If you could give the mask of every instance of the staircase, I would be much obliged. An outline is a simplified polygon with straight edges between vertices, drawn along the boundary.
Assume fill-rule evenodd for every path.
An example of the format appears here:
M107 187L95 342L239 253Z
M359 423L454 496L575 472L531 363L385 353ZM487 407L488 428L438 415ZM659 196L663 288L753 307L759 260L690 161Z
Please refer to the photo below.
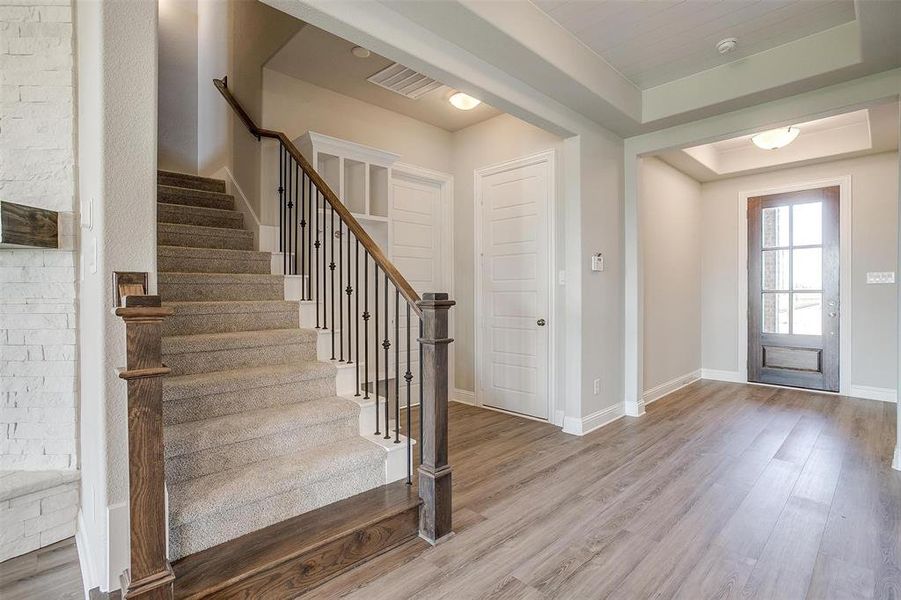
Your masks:
M222 181L161 171L158 178L158 287L163 306L174 308L174 315L163 321L162 360L172 371L162 382L165 466L169 508L169 558L173 561L385 484L385 449L359 435L360 405L337 395L335 363L317 360L317 330L300 328L300 302L284 300L284 276L270 274L270 254L253 250L253 234L243 228L243 219Z
M134 293L137 284L123 276L116 280L117 309L125 327L125 366L117 375L128 383L129 568L120 576L124 600L171 600L175 598L242 598L293 599L326 580L389 549L419 537L432 545L452 535L452 471L447 454L449 310L455 303L443 292L425 292L420 296L284 132L259 128L231 93L224 78L213 83L253 137L279 144L279 180L268 182L278 194L278 247L260 253L223 181L163 171L158 173L158 295ZM374 382L391 380L382 396ZM420 459L414 463L414 430ZM410 416L418 403L418 425Z

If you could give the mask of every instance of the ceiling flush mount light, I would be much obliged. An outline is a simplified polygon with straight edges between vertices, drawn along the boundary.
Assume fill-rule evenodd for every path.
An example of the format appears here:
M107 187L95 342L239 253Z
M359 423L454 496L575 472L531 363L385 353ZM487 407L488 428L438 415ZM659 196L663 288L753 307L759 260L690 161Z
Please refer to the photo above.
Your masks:
M351 52L355 57L360 58L367 58L372 54L369 50L360 46L354 46L351 50Z
M772 150L781 148L789 144L796 139L800 132L799 128L792 126L766 131L753 136L750 140L758 147L765 150Z
M727 38L720 41L716 44L716 49L720 55L724 55L735 50L738 44L737 38L731 37L732 38Z
M462 92L457 92L450 96L449 101L452 105L458 109L466 111L473 109L479 105L481 101L470 96Z

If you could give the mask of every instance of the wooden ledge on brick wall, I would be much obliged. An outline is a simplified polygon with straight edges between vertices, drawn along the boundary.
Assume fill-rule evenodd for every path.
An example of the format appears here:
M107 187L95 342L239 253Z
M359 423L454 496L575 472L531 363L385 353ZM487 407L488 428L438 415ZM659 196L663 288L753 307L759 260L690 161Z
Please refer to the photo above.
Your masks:
M0 247L5 248L21 247L26 248L47 248L54 249L59 247L58 236L58 213L55 211L22 205L5 201L0 201Z

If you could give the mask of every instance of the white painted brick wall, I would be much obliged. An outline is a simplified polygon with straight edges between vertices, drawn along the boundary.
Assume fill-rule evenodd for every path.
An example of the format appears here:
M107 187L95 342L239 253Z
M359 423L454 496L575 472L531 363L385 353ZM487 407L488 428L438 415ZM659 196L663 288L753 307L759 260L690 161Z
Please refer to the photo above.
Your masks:
M79 498L77 481L63 484L0 502L0 562L54 543L72 536L75 532Z
M0 470L56 470L77 468L76 325L76 280L74 215L74 142L73 33L71 0L0 0L0 199L61 211L61 250L0 249ZM47 540L61 532L74 533L74 514L69 521L69 512L48 518L40 511L21 545L30 546L39 532L56 528L56 533L43 535ZM6 507L0 505L0 511L11 519Z

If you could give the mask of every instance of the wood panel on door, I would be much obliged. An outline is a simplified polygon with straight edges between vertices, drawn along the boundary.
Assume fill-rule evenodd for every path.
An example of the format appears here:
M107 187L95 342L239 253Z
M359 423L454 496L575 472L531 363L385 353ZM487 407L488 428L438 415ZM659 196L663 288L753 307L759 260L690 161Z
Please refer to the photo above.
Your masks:
M478 360L480 364L479 395L481 404L540 418L548 418L548 329L545 325L549 306L548 295L549 252L547 226L550 191L549 163L542 162L484 175L480 183L481 211L481 314L478 321L480 344Z
M749 381L831 391L839 391L839 316L840 310L839 187L822 188L750 198L748 204L749 349L748 358Z

